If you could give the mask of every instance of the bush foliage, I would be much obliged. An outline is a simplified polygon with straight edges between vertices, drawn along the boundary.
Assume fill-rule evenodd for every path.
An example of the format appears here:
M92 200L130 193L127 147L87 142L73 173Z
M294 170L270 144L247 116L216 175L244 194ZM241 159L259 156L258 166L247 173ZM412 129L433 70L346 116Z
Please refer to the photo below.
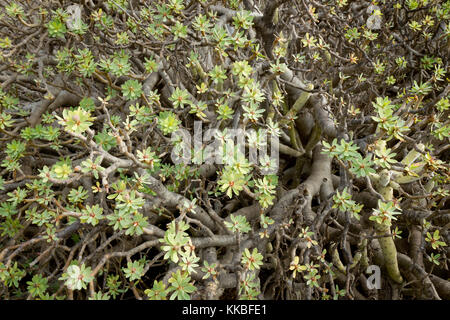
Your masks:
M450 221L449 113L450 1L432 0L385 1L309 0L187 0L0 1L0 298L5 299L306 299L450 299L450 284L448 276ZM173 156L183 154L184 140L171 135L181 129L195 137L199 123L204 131L215 128L215 137L187 149L189 163L173 161ZM247 148L274 146L264 138L266 131L278 139L279 162L268 156L252 162ZM215 138L222 153L213 163L205 161L209 143ZM230 132L239 128L247 147L244 151L233 147ZM374 265L381 268L379 288L372 288L368 267Z

